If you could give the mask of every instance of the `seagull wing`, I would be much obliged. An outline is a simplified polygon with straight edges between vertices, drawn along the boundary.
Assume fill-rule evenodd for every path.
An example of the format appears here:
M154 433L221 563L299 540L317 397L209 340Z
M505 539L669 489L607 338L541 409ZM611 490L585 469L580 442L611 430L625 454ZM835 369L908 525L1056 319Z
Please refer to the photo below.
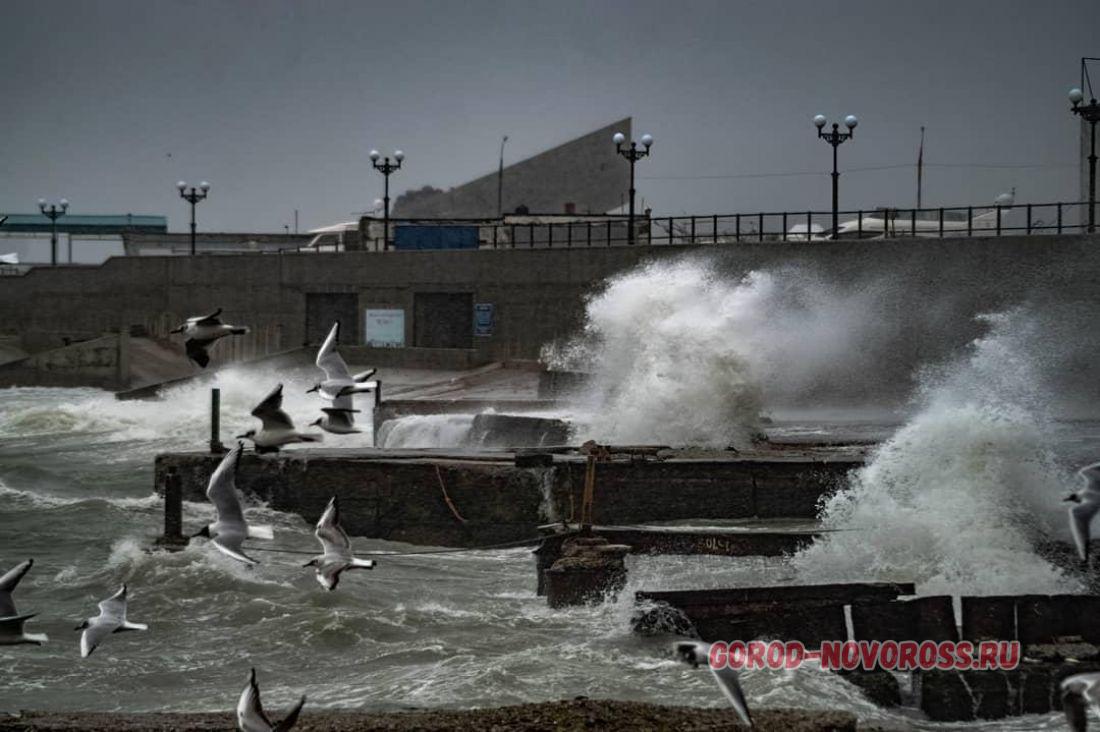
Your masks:
M0 617L17 615L17 612L11 594L23 577L33 565L33 559L29 559L15 567L0 577Z
M256 564L260 563L243 552L243 542L247 535L247 526L242 523L241 530L225 529L220 530L212 542L215 547L224 554L236 560L249 564Z
M106 637L112 633L119 627L118 623L103 620L101 616L90 621L89 625L83 632L81 638L81 656L85 658L89 656L100 644Z
M324 371L328 380L351 380L350 372L345 362L336 349L339 330L338 320L333 326L317 354L316 365Z
M350 555L350 539L339 523L339 509L337 496L333 496L324 512L316 525L315 535L321 543L324 554Z
M283 396L282 392L283 386L281 382L250 414L261 420L264 430L277 430L286 429L293 430L294 426L291 419L281 408Z
M242 692L237 705L238 726L246 732L257 732L261 730L272 730L272 725L262 707L259 688L256 682L256 674L254 668L250 672L249 682Z
M207 498L215 507L217 514L218 521L245 524L242 508L235 487L235 475L243 447L239 444L225 455L211 476L206 493Z
M187 322L197 325L217 325L221 324L219 317L223 308L219 308L208 315L189 318Z
M0 638L7 637L18 637L24 634L23 626L26 621L36 616L37 612L23 615L16 615L8 617L0 617Z
M206 346L212 341L192 339L188 339L185 343L185 350L187 357L193 361L204 369L210 362L210 357L207 351Z
M116 622L120 625L125 622L127 606L127 586L124 584L116 594L98 603L100 611L100 616L96 619L112 622Z
M742 721L751 727L753 723L749 711L739 680L736 670L729 668L716 669L711 666L711 671L723 693L729 701Z
M1082 561L1087 561L1088 555L1088 547L1090 535L1090 523L1097 512L1100 508L1100 504L1091 502L1083 502L1073 505L1069 510L1069 520L1071 532L1080 557Z
M273 732L287 732L292 729L296 723L301 710L307 698L303 695L299 700L297 704L279 724L275 725Z

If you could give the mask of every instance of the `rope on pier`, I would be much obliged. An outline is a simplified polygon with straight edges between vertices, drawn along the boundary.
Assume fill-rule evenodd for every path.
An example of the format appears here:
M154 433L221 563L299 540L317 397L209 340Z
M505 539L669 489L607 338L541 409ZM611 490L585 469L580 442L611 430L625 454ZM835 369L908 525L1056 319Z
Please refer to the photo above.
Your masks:
M461 524L466 524L467 520L460 514L449 496L438 464L435 465L435 470L440 487L441 488L444 500L454 516Z

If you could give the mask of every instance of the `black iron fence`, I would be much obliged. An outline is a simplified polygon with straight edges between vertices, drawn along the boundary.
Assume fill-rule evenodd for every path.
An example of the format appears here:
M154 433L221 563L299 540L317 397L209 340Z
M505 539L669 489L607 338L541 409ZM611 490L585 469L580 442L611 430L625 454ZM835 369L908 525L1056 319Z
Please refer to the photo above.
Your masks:
M1057 202L1053 203L1006 204L981 207L893 208L840 211L838 231L832 231L832 211L819 211L656 217L636 216L634 220L636 245L695 245L764 242L822 241L834 240L913 237L928 238L1082 233L1086 231L1087 202ZM486 249L624 246L630 241L627 216L596 216L574 217L547 215L488 221L440 220L439 226L476 228L478 247ZM364 248L380 252L384 247L380 223L370 228ZM405 225L432 226L432 221L420 219L413 222L391 220L391 249L395 229ZM333 251L334 247L322 245L319 249Z

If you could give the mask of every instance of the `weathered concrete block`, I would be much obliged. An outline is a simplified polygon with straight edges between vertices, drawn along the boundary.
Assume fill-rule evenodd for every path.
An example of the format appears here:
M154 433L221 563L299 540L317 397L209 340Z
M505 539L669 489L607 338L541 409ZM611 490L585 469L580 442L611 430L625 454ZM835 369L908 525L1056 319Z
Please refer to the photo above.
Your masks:
M915 609L915 625L916 639L920 640L945 641L959 641L959 628L955 616L953 598L949 596L928 596L915 598L905 602Z
M912 604L904 602L866 602L851 605L851 613L854 639L860 641L874 641L918 639L916 631L916 608Z
M919 671L917 688L920 708L932 721L970 721L978 719L999 719L1007 716L1019 714L1019 703L1015 685L1011 683L1006 673L999 671L936 671Z
M847 637L847 628L843 604L808 601L796 603L762 603L741 605L722 614L712 613L701 614L688 609L684 612L696 628L701 638L708 641L723 640L731 641L736 640L746 641L760 639L797 640L813 648L828 640L843 639Z
M568 423L559 419L499 414L478 414L473 418L467 444L474 446L517 447L559 446L568 444L570 429Z
M608 596L615 596L626 584L626 570L623 558L630 547L611 545L606 540L598 537L573 537L565 540L562 546L562 556L544 573L547 600L550 607L561 607L602 602Z
M1012 596L965 596L961 598L962 612L962 638L973 641L994 640L1011 640L1016 638L1015 615L1016 598Z
M1069 635L1077 635L1075 628L1077 624L1072 616L1067 618L1067 612L1070 608L1071 601L1068 596L1027 595L1018 597L1016 603L1017 637L1023 645L1042 644L1050 644Z

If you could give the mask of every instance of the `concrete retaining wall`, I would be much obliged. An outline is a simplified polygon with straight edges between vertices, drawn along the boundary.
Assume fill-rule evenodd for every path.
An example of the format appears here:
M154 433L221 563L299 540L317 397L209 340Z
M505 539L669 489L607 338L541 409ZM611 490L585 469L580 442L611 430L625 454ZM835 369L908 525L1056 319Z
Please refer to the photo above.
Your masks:
M461 251L113 258L99 267L39 267L20 277L7 277L0 291L0 323L20 324L23 347L31 352L62 345L62 338L88 338L165 313L196 313L221 305L227 319L255 327L282 326L280 348L287 349L306 341L306 303L309 293L348 293L358 302L357 323L345 333L345 344L364 343L365 308L403 309L405 313L405 344L416 343L415 296L426 293L469 293L473 302L494 305L491 334L475 336L459 361L469 364L538 357L542 345L573 335L581 324L585 296L598 290L605 279L645 261L704 255L732 280L755 270L776 270L795 265L832 289L860 292L876 288L886 293L873 317L889 347L867 355L865 368L849 368L818 388L822 396L838 389L854 395L883 391L901 396L909 392L915 366L944 358L982 332L972 316L1025 302L1061 306L1089 313L1100 312L1100 236L1070 235L970 239L765 243L687 247L625 247L492 251ZM1064 369L1087 388L1100 389L1100 334L1086 329L1072 333L1083 340L1082 356Z
M111 389L123 388L129 384L130 374L130 335L124 332L120 334L110 334L39 353L0 365L0 386L93 386Z

